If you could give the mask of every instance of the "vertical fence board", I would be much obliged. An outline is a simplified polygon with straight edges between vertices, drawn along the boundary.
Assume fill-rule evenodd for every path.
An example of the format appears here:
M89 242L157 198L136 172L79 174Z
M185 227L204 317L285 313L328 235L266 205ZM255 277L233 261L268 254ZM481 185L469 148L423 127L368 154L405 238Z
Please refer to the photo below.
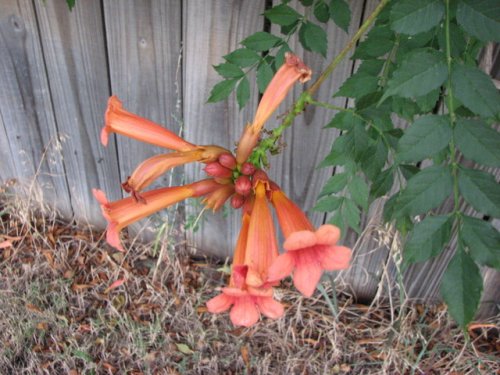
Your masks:
M237 48L238 42L254 32L262 30L264 20L260 15L264 9L264 1L229 1L225 0L209 1L186 1L183 17L185 21L184 36L184 114L186 139L197 144L217 144L232 150L245 124L251 121L257 102L257 93L254 84L251 85L252 98L243 110L239 111L233 95L226 101L215 104L205 104L211 89L221 79L211 66L222 62L222 56ZM240 211L228 213L226 217L222 212L214 214L207 212L202 219L199 231L190 235L190 245L205 252L223 257L231 256L238 231ZM203 178L204 174L199 166L188 166L186 172L188 182ZM188 205L187 215L197 215Z
M133 1L105 0L104 5L105 22L111 85L111 91L121 99L126 109L139 115L150 119L177 133L181 132L181 118L180 107L182 78L179 64L181 51L181 1ZM117 142L121 181L125 180L142 161L154 155L170 151L121 136L116 136ZM175 174L169 173L159 178L150 188L181 184L182 168L177 168ZM115 180L114 185L119 186L120 180ZM133 231L137 231L140 226L136 225Z
M68 138L63 144L63 155L71 196L71 201L76 218L85 219L95 224L104 225L99 206L92 197L91 188L98 187L106 191L110 199L116 198L119 193L119 188L116 183L119 178L114 142L106 150L99 142L99 136L103 123L103 115L109 93L109 81L107 68L101 6L100 1L77 1L74 10L70 12L65 1L36 2L36 12L39 22L43 50L58 130Z
M1 152L2 156L1 171L2 179L11 178L21 179L20 183L29 187L30 198L41 200L58 209L66 218L72 214L67 183L60 153L60 141L55 122L38 32L32 1L16 1L10 0L0 3L0 70L3 77L0 81L0 114L2 121Z

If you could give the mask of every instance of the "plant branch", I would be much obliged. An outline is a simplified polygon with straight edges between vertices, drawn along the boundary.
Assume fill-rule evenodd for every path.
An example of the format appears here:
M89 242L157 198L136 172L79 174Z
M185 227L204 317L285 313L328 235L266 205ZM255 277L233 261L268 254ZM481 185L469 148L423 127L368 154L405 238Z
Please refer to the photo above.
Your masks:
M372 24L380 13L390 0L382 0L377 7L364 22L354 36L348 42L339 54L332 61L313 84L304 92L300 96L288 112L281 124L278 128L273 129L271 136L262 140L253 152L250 158L251 162L258 166L261 164L267 165L266 151L271 151L271 153L276 152L276 145L284 130L290 126L297 115L303 112L307 104L313 101L312 96L332 73L339 64L347 55L350 50L355 47L356 43Z

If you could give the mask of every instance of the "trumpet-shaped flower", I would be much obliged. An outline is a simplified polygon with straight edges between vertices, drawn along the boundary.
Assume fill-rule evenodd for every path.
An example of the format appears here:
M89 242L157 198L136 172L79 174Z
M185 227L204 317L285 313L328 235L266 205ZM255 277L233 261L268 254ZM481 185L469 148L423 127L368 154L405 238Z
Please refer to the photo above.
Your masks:
M321 277L323 270L331 271L344 269L348 267L351 259L351 250L347 247L335 245L340 237L340 230L332 225L322 225L316 231L303 212L280 190L273 190L272 195L272 203L275 208L280 226L285 236L285 241L283 246L286 251L275 259L268 272L268 281L273 282L280 280L293 272L293 281L295 286L304 296L311 297Z
M128 179L122 185L125 191L130 192L137 199L141 199L141 196L137 194L148 186L157 178L172 168L192 162L199 162L208 163L212 162L218 158L220 154L228 152L219 146L197 146L193 149L188 151L180 151L167 154L157 155L147 159L139 165Z
M311 78L312 71L295 55L289 52L285 54L285 62L276 73L267 87L260 102L253 121L251 125L247 125L240 139L236 154L237 163L241 164L246 161L258 142L261 130L264 124L281 103L284 99L294 84L299 80L302 84Z
M267 182L259 179L255 183L255 200L252 207L250 224L245 257L245 263L248 267L246 282L249 286L256 287L262 287L266 284L268 276L268 269L278 255L278 249L276 241L276 236L271 211L268 204L266 192L268 186Z
M228 183L226 184L219 184L219 187L208 194L206 196L201 202L208 208L212 209L214 212L219 210L229 198L233 195L235 191L234 189L234 185Z
M283 306L278 302L273 299L273 291L271 287L263 288L254 288L246 284L248 270L248 266L244 265L246 250L250 231L251 219L249 213L243 213L242 225L234 253L232 271L229 286L222 289L222 293L207 302L207 308L210 313L221 313L226 311L231 308L230 319L234 325L249 327L257 322L261 313L270 318L276 319L282 316L284 312Z
M96 199L101 205L103 215L108 222L106 239L109 244L119 250L124 251L119 238L119 233L123 228L160 210L168 207L187 198L203 196L212 192L221 186L211 178L183 186L162 188L146 192L142 196L143 202L139 202L131 196L127 198L112 202L108 201L105 195L101 190L93 189L93 193Z
M173 150L184 151L190 150L196 147L196 146L186 141L172 132L157 124L152 121L139 116L123 109L122 102L115 96L111 96L108 101L108 105L105 115L105 125L101 132L101 142L105 147L108 142L109 134L113 132L119 134L123 135L148 143Z

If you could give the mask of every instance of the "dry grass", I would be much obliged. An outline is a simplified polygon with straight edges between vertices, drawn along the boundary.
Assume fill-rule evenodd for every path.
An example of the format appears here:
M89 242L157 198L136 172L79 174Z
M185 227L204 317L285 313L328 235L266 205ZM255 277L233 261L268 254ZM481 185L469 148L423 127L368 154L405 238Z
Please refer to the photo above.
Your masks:
M381 300L369 307L357 304L349 294L341 292L337 300L329 300L316 293L314 298L304 299L292 288L277 289L280 299L287 306L285 318L277 321L264 320L254 327L246 329L232 327L227 315L215 316L207 313L204 304L225 281L225 274L216 269L222 265L203 259L193 259L181 251L166 247L154 252L152 246L135 245L124 255L109 248L102 239L102 233L61 221L48 209L43 214L27 205L26 201L9 198L5 191L0 198L0 242L8 240L13 244L0 250L0 370L1 374L334 374L492 374L500 372L498 317L470 331L472 339L468 343L462 332L454 326L443 307L405 304L392 310ZM125 277L126 283L110 290L111 283ZM325 293L333 297L331 286L324 283ZM336 316L332 312L332 301L337 302Z

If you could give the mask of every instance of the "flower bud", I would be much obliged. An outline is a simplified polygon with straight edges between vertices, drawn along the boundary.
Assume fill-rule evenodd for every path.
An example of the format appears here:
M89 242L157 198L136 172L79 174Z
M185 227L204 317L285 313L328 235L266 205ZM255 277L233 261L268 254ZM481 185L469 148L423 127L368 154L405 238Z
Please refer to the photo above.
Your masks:
M229 169L223 166L218 162L209 162L211 163L207 163L206 168L205 166L204 170L209 176L223 178L228 178L232 176L232 171Z
M254 174L256 170L256 168L253 164L246 162L242 164L241 171L244 175L250 176Z
M253 176L254 185L255 184L259 181L259 180L265 182L269 182L269 178L265 172L261 169L257 169Z
M252 188L252 184L248 176L247 176L241 175L243 176L238 177L235 183L235 189L237 193L243 196L247 196L250 192Z
M234 209L238 209L242 207L245 202L245 197L239 194L234 194L231 199L231 205Z
M233 155L228 153L224 153L219 156L219 163L223 166L231 170L235 168L236 164L236 159Z

